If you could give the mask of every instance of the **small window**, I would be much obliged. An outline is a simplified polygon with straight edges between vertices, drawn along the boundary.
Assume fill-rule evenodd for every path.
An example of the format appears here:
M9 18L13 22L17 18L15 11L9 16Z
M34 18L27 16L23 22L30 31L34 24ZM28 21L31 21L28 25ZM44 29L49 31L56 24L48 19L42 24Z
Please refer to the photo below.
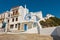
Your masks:
M10 28L13 29L14 25L10 25Z
M14 22L14 18L13 17L12 22Z
M13 15L16 15L18 12L18 10L13 10Z
M10 14L8 14L8 17L10 17Z
M9 24L9 19L8 22Z
M17 24L15 24L15 28L17 28Z
M31 18L31 16L27 16L29 17L30 20Z
M18 28L20 25L20 23L18 23Z
M18 21L18 18L16 18L16 21Z
M16 10L16 15L18 12L18 10Z
M13 16L15 14L14 10L13 12Z
M33 27L36 27L37 25L37 23L35 23L34 22Z

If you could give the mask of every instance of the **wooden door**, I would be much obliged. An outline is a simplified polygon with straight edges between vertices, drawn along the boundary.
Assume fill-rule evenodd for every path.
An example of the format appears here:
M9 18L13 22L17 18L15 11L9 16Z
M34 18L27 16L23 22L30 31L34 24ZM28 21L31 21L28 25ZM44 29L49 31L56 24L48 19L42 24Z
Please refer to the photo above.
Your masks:
M20 30L20 23L18 23L18 30Z

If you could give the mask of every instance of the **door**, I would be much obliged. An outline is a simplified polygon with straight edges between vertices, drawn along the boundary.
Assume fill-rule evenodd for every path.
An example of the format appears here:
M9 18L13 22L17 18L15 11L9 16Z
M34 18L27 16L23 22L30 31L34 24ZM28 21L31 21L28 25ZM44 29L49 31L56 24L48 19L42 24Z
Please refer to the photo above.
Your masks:
M24 31L28 30L27 29L27 24L24 24Z
M18 30L20 30L20 23L18 23Z

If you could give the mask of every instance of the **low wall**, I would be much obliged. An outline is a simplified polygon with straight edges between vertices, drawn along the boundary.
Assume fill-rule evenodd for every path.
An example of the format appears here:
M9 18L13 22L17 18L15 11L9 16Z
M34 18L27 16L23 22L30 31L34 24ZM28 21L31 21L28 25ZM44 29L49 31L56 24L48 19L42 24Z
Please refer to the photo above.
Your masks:
M43 35L57 35L57 27L50 27L48 28L44 28L40 29L40 34Z
M34 27L36 28L29 29L26 31L22 33L31 33L29 34L36 33L40 33L42 35L56 35L60 36L60 26L56 26L58 27L52 27L44 28L40 28Z
M29 29L26 31L21 33L30 33L30 34L34 33L38 33L37 28L36 26L35 28Z

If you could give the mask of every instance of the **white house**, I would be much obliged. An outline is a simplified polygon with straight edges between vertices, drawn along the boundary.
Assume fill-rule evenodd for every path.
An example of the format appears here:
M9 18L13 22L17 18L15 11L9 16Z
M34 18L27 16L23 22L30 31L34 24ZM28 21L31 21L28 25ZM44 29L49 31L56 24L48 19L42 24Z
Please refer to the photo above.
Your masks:
M42 11L36 12L28 12L30 11L26 8L26 4L25 7L21 6L18 6L13 8L9 11L7 11L1 14L0 17L0 19L1 23L0 21L1 26L0 24L1 28L6 28L4 29L8 32L23 32L27 30L38 26L41 27L39 21L39 20L43 20L42 13ZM5 23L5 24L4 25L4 23Z
M49 19L51 17L56 17L53 15L49 14L48 13L44 19Z

